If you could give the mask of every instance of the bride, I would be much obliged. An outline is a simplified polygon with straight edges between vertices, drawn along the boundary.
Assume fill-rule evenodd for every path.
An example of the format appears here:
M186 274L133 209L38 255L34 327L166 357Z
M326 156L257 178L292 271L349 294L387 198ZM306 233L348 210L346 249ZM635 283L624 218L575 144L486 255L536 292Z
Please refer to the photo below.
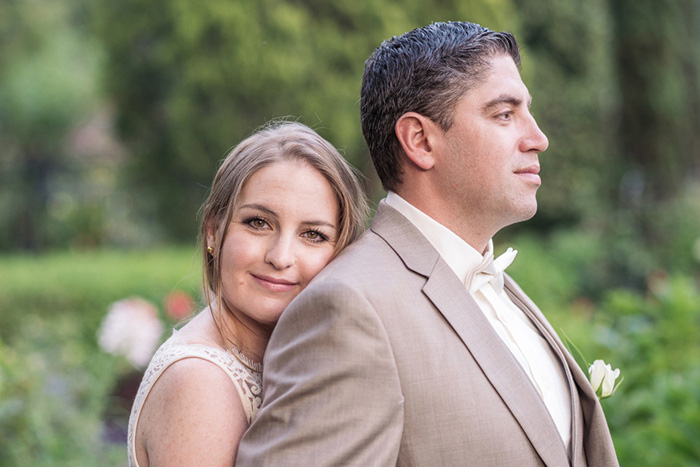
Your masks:
M332 145L306 126L295 122L272 123L240 143L224 160L216 175L208 198L204 205L201 234L204 263L204 283L208 306L168 339L155 354L144 376L131 412L128 441L129 464L133 466L178 465L234 465L239 441L261 405L263 357L269 337L280 315L290 302L339 251L357 238L364 229L368 206L352 169Z

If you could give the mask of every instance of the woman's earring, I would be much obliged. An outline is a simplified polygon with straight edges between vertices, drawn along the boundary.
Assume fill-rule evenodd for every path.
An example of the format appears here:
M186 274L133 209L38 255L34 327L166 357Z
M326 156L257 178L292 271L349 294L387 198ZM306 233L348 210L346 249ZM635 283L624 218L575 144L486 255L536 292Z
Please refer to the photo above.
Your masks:
M207 247L207 250L209 254L212 254L214 250L214 249L211 245Z

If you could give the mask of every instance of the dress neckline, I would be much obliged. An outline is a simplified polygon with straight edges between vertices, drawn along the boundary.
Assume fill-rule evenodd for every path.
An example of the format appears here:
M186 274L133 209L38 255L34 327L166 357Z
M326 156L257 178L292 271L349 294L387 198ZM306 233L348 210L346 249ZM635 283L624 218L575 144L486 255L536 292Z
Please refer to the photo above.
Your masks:
M257 362L244 355L241 350L231 345L227 350L231 354L248 368L258 373L262 373L263 369L263 365L262 362Z

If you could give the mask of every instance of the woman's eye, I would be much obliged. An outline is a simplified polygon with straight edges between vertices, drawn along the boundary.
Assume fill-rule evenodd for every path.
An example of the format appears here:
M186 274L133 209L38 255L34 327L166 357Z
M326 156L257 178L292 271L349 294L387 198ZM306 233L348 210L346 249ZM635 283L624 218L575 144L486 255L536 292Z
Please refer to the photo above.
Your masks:
M258 218L254 218L246 221L247 224L254 228L259 229L265 228L267 226L267 222L265 220Z
M317 231L309 231L304 234L306 238L314 242L319 242L326 241L327 237L321 233Z

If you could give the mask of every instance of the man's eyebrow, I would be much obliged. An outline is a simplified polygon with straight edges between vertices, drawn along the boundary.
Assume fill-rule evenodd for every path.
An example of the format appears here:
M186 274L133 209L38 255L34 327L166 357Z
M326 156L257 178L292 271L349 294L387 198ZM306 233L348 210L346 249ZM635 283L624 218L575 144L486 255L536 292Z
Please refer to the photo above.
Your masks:
M505 103L517 107L523 103L522 99L507 94L503 94L493 99L482 106L482 111L487 111L494 107ZM533 99L529 96L527 103L527 107L530 108Z

